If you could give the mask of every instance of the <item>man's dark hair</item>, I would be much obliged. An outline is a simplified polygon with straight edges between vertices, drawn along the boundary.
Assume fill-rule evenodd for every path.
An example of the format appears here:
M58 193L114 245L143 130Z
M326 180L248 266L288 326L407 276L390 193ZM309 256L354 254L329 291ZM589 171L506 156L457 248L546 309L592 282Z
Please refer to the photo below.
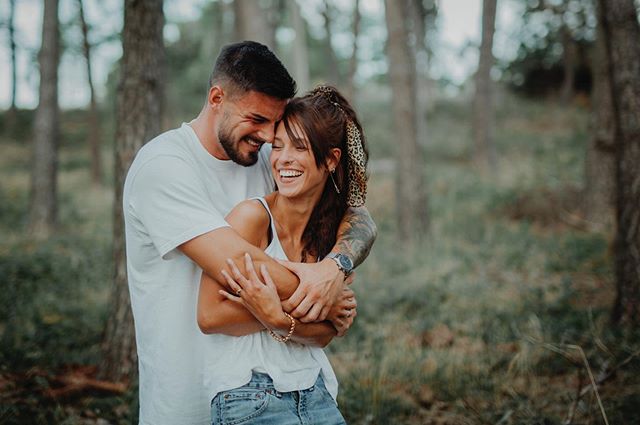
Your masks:
M242 94L252 90L280 99L290 99L296 94L296 83L279 59L265 45L252 41L244 41L224 46L219 54L209 81L209 87L219 84L226 84L233 94Z

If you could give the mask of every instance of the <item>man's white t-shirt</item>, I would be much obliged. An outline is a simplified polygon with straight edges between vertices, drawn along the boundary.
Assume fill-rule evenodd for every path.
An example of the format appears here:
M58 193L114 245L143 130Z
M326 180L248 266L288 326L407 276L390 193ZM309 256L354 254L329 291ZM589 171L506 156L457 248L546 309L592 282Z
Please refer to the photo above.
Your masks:
M223 217L237 204L250 197L261 196L272 191L274 186L268 159L270 148L267 144L261 149L258 162L250 167L243 167L231 161L218 160L206 151L189 125L184 123L180 128L163 133L148 143L138 152L125 181L123 200L125 223L128 279L135 325L139 366L140 424L210 424L210 398L203 382L205 347L211 343L210 336L202 334L197 325L196 308L201 269L176 248L183 243L195 237L221 227L228 226Z

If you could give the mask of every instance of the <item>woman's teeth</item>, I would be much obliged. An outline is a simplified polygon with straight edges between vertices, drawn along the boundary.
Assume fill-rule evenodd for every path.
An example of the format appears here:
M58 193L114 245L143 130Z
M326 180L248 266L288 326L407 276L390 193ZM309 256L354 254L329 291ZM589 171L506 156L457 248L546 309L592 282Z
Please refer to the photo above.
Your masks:
M302 173L302 172L295 170L280 170L280 177L286 178L287 177L297 177L303 174Z

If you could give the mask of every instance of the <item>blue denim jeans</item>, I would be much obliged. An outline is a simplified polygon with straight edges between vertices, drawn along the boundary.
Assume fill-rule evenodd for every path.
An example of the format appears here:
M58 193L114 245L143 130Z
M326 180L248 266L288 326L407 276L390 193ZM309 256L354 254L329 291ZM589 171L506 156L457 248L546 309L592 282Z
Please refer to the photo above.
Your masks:
M217 394L211 402L212 425L232 425L243 424L278 425L347 425L339 411L335 402L327 390L320 375L314 386L308 389L282 393L275 390L271 378L267 375L254 372L251 381L244 386Z

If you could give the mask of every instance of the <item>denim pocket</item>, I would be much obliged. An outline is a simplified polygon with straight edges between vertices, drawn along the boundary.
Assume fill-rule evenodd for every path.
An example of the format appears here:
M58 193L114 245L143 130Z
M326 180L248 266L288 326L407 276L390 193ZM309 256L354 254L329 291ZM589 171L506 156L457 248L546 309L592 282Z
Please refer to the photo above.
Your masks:
M235 425L244 423L259 416L267 407L268 403L268 398L265 390L246 388L240 388L223 392L217 395L213 401L214 424L218 423L221 425Z

